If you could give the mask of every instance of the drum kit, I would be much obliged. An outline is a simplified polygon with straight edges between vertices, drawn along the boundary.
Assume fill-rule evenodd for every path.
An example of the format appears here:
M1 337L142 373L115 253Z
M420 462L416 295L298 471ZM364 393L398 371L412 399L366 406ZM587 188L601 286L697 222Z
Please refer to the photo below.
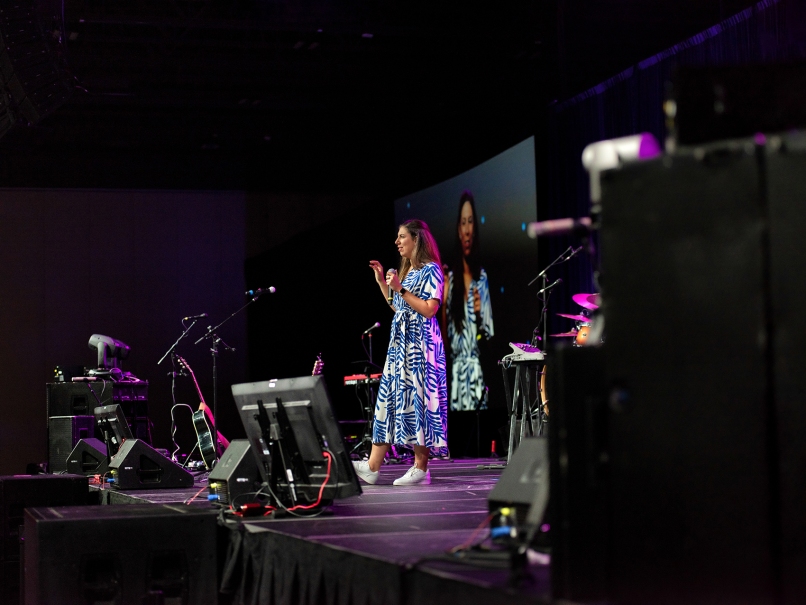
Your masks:
M591 330L594 319L592 315L600 306L599 294L595 294L580 293L572 296L574 302L582 307L580 314L573 314L557 313L558 316L573 320L576 324L571 331L555 334L549 336L560 338L573 338L573 346L582 347L594 343L590 338Z

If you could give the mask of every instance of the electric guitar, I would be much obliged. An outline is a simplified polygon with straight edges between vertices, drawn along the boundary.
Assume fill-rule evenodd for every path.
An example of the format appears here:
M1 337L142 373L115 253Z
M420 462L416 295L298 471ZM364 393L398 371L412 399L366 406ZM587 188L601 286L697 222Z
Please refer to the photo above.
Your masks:
M212 412L205 402L197 380L193 371L185 359L180 356L176 356L180 366L189 372L193 380L200 401L199 410L193 413L192 418L197 437L197 441L203 461L207 470L211 470L215 462L229 445L229 441L219 432L214 431L214 419ZM213 439L214 432L217 434L217 439Z

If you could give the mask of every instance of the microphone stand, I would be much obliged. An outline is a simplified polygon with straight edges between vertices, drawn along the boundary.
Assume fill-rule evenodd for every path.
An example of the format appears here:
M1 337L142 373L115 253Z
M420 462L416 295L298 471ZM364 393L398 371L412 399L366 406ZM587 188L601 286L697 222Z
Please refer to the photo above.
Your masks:
M544 351L548 344L547 337L547 323L548 301L550 294L550 290L547 290L548 271L553 267L571 260L577 254L583 250L583 246L576 248L570 246L565 251L547 266L534 278L527 284L527 288L540 278L542 285L542 298L539 292L538 299L541 303L542 309L538 326L533 332L532 345L537 346L536 340L540 337L539 332L541 325L543 329L542 339L543 343L542 347Z
M356 450L368 448L371 452L371 438L372 410L375 398L375 392L373 387L370 383L370 378L373 368L379 369L373 360L373 333L375 326L366 333L361 335L363 349L368 353L368 360L363 360L352 363L359 364L364 364L364 373L366 377L364 385L364 391L366 398L366 404L363 409L365 422L364 427L364 433L361 440L351 451L353 454ZM369 347L363 346L364 335L369 337Z
M228 345L216 334L217 330L227 322L257 300L262 292L253 297L244 305L238 309L214 327L208 327L207 332L193 343L197 345L204 340L210 340L211 344L213 388L213 405L212 409L213 429L213 438L215 445L215 450L218 456L219 450L218 428L217 421L217 393L218 389L217 382L217 360L219 353L218 349L219 345L223 346L224 350L234 352L236 349Z
M189 332L198 321L198 319L194 319L191 324L187 327L185 329L179 337L171 346L166 352L160 359L156 364L159 365L170 355L172 355L174 351L182 339L186 337Z

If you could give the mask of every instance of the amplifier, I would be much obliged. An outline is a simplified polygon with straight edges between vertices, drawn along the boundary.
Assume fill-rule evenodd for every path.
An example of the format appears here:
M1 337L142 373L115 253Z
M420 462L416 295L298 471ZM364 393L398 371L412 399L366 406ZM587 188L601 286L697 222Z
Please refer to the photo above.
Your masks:
M93 437L95 430L95 419L93 415L82 415L80 416L57 416L49 418L48 434L49 450L48 462L50 473L60 473L67 470L67 458L80 439L87 439Z
M98 381L100 382L73 382L51 383L46 384L47 394L47 417L60 416L92 415L93 408L104 405L119 404L127 418L148 417L148 381L124 382Z
M124 382L98 381L96 382L59 382L46 384L47 401L46 399L48 423L52 417L93 415L94 407L116 404L120 405L135 437L151 443L150 437L148 411L148 381ZM91 432L90 437L102 438L100 434Z

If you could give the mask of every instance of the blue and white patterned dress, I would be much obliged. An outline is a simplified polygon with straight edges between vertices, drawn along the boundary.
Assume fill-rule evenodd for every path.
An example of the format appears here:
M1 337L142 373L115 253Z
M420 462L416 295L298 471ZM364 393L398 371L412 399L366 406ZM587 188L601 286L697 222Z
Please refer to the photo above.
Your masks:
M481 299L480 324L487 338L493 337L494 331L489 286L486 272L482 267L478 281L473 279L464 304L465 312L461 330L456 330L451 311L451 304L454 293L454 272L448 272L446 311L447 334L451 349L452 372L450 406L451 410L476 410L482 399L485 385L479 355L479 350L477 337L478 329L474 308L473 291L478 290ZM460 288L464 289L463 281L459 281ZM463 278L459 273L459 280Z
M390 443L398 445L419 445L433 448L446 447L447 405L447 390L445 352L437 316L429 319L413 310L399 294L395 292L393 302L395 313L391 326L389 346L375 407L372 443ZM441 302L444 278L441 268L435 263L429 263L418 269L411 269L402 282L403 287L423 300L436 299Z

